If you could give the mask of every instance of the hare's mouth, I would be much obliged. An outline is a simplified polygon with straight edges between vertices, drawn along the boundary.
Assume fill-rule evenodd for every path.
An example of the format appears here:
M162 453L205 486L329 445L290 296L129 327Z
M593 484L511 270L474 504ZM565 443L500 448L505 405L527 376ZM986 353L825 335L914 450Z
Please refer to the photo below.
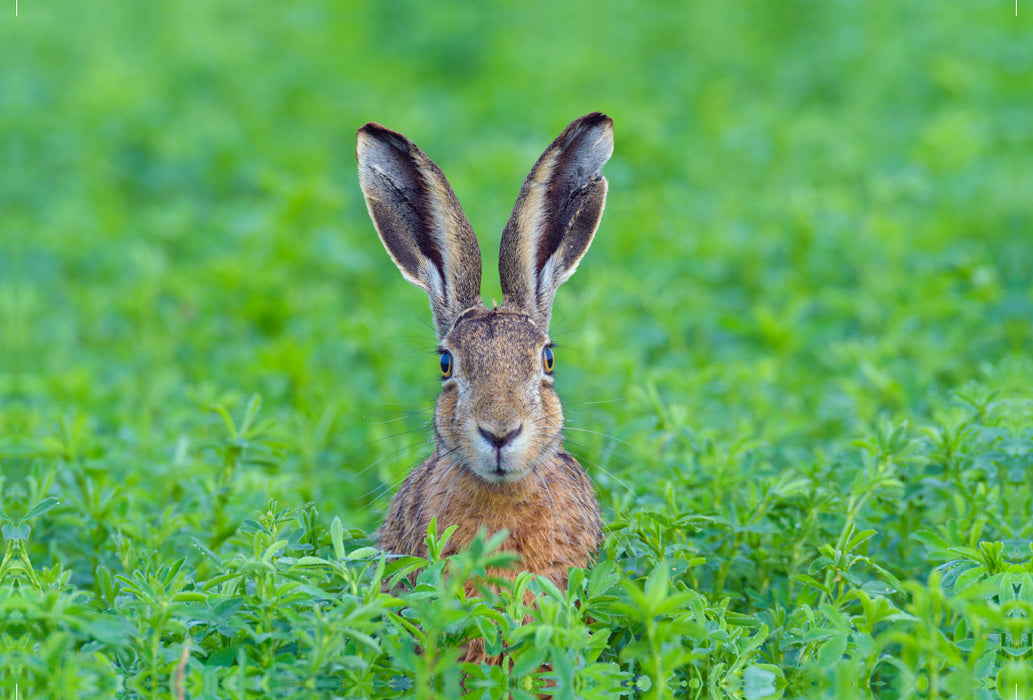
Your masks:
M522 424L514 428L506 430L493 430L478 426L476 436L471 435L471 453L469 457L469 465L474 472L487 481L494 482L512 482L520 480L529 473L531 461L527 454L529 443L528 436Z
M507 454L507 450L494 449L491 454L479 454L471 463L472 470L488 482L513 482L518 481L525 477L530 471L526 460L517 455Z

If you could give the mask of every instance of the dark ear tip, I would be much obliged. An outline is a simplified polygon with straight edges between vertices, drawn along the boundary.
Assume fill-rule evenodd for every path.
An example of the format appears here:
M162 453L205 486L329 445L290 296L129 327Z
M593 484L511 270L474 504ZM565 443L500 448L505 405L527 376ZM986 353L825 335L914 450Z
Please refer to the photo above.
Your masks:
M388 147L403 154L408 155L412 153L411 142L402 134L375 122L369 122L357 130L357 137L358 149L360 153L371 147L374 149Z
M584 138L599 139L611 144L613 140L613 122L610 117L600 112L593 112L574 120L557 139L558 143L569 144Z
M392 131L377 122L369 121L357 130L357 134L368 134L372 135L385 133L389 133Z
M596 130L601 130L613 133L613 120L607 115L600 112L594 112L583 116L571 123L572 130L582 132Z
M589 127L605 123L612 125L613 121L609 116L600 112L593 112L580 117L577 121Z

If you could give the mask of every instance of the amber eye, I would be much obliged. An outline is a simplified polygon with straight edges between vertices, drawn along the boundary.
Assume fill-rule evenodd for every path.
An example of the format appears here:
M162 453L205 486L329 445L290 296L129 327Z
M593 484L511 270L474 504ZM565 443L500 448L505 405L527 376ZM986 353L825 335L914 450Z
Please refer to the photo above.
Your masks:
M554 356L553 352L551 348L547 346L543 351L543 362L544 368L547 373L551 373L553 369L554 363Z
M453 364L452 355L447 351L443 351L440 356L440 367L443 378L449 378L452 374Z

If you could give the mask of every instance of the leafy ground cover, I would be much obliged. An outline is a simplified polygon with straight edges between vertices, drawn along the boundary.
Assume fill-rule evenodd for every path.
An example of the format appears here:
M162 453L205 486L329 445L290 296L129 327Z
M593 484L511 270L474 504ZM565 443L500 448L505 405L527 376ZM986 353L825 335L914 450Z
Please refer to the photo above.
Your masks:
M0 23L0 319L0 521L0 696L5 698L452 697L464 689L474 697L1033 698L1033 223L1032 48L1025 8L990 2L943 3L502 3L490 9L448 3L130 4L23 3ZM447 172L486 250L485 299L499 295L492 257L521 179L546 143L573 117L596 109L614 116L617 133L607 212L592 251L556 300L557 385L569 417L567 443L595 480L608 540L593 569L572 574L568 592L522 577L514 588L464 599L461 580L504 558L488 540L447 561L438 556L448 529L432 532L430 561L385 560L369 540L395 486L429 448L427 422L438 381L425 297L398 277L369 224L354 175L354 129L371 118L410 134ZM471 635L512 662L473 668L455 660ZM379 583L423 568L413 588L389 594Z

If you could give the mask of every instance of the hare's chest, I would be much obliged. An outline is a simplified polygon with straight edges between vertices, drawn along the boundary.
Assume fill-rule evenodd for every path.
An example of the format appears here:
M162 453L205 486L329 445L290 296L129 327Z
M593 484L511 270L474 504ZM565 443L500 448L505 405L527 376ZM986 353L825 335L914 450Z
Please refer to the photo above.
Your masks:
M453 525L457 526L448 546L449 553L457 552L466 547L480 531L490 535L505 530L509 533L501 548L519 554L521 558L517 570L525 570L548 576L558 585L565 585L567 569L572 566L585 567L594 556L599 544L599 522L594 497L590 504L574 502L565 493L538 498L523 499L507 503L502 507L491 501L484 503L467 502L444 513L437 520L439 529Z

